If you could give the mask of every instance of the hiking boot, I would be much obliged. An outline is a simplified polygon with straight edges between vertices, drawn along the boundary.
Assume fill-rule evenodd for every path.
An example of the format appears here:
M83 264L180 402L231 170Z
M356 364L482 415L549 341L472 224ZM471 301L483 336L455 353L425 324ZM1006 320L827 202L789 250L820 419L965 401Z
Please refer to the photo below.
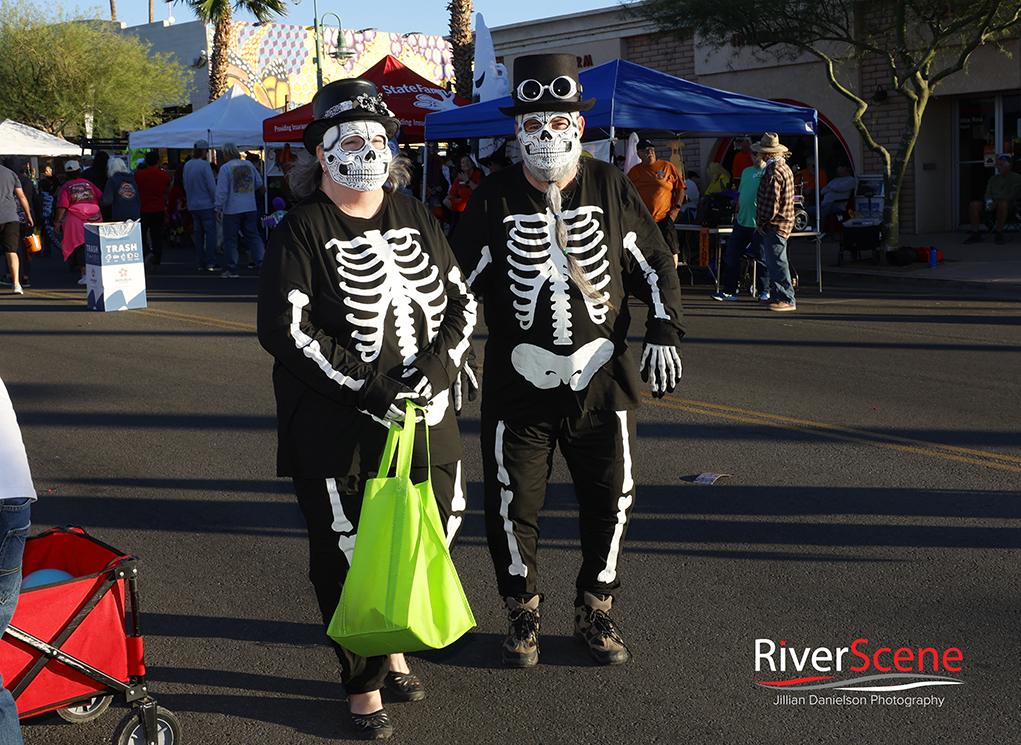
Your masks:
M984 238L979 232L974 232L974 230L964 242L966 244L971 244L983 242Z
M540 623L540 616L539 612L540 596L536 595L525 603L510 597L506 598L506 603L509 613L509 632L502 648L503 665L510 668L531 668L538 663L538 643Z
M574 636L580 642L588 646L590 654L597 663L604 665L617 665L625 663L630 656L617 628L608 615L612 605L612 597L604 597L585 592L583 596L584 605L576 607Z

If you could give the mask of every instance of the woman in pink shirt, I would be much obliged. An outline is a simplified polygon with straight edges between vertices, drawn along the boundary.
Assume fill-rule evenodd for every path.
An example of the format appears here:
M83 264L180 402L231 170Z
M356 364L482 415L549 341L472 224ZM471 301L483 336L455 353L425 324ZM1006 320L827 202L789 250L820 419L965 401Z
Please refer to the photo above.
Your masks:
M54 217L54 226L58 229L63 225L63 237L61 243L65 261L74 255L81 272L80 284L87 284L84 244L84 223L89 222L102 222L100 200L102 195L91 182L81 177L81 169L78 162L72 160L65 163L65 172L69 175L69 179L60 190L57 200L57 207Z

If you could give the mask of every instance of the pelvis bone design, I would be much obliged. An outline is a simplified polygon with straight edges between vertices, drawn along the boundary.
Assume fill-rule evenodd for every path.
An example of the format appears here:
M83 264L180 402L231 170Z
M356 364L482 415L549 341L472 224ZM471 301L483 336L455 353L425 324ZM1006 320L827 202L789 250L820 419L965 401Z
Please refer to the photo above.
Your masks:
M514 369L537 388L547 390L566 384L575 392L586 388L597 371L612 358L613 342L608 339L598 339L588 343L569 355L560 355L532 344L520 344L511 352L511 359Z

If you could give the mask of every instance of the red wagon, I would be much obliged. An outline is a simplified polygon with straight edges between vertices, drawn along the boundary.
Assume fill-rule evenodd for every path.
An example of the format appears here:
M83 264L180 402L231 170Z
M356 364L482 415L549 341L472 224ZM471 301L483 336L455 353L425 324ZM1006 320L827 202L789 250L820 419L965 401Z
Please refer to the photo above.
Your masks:
M83 722L98 718L109 706L115 694L122 694L133 710L119 728L114 740L117 745L181 745L181 728L174 714L155 704L146 684L143 642L139 622L137 582L137 559L87 535L81 528L55 528L26 541L23 563L23 577L43 568L62 570L72 575L72 579L23 589L13 618L0 644L0 667L6 687L14 694L20 718L55 710L68 722Z

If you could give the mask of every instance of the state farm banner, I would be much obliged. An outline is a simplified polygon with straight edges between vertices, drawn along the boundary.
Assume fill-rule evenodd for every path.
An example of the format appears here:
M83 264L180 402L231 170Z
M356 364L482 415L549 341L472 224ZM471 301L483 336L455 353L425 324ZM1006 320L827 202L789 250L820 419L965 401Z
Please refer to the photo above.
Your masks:
M359 76L374 83L390 109L401 124L403 140L414 142L424 141L426 114L466 105L470 102L408 68L395 57L388 55ZM264 141L270 143L301 142L305 128L313 119L311 103L265 120L263 124Z

